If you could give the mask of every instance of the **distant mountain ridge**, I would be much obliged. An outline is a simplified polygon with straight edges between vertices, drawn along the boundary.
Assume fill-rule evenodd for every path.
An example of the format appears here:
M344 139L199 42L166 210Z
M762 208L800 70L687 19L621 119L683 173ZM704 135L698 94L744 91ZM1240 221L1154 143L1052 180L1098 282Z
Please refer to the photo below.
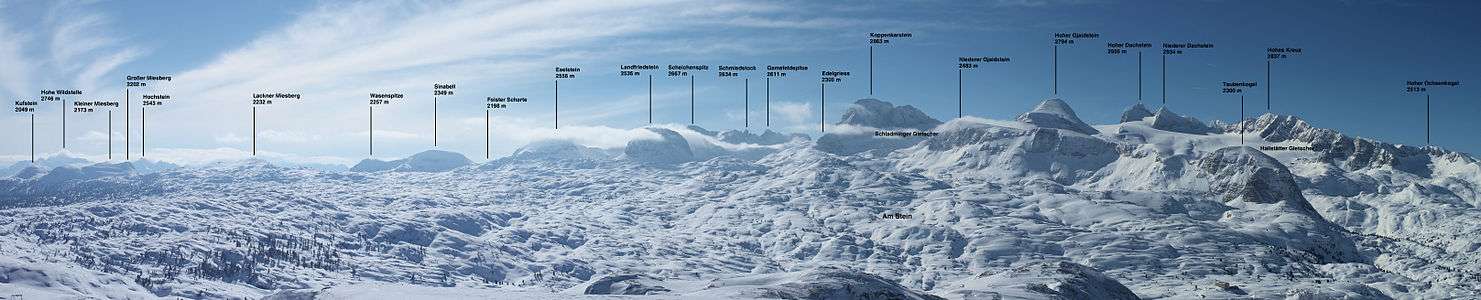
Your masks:
M1079 119L1067 101L1055 97L1010 121L967 117L940 122L912 108L876 99L859 99L832 130L816 139L767 131L711 131L698 126L654 125L621 147L597 148L566 140L536 141L501 159L476 164L457 153L433 150L393 161L364 160L351 172L282 167L260 160L217 163L142 174L126 163L30 170L27 175L0 179L0 211L15 221L0 225L0 251L17 254L0 262L0 274L26 274L25 288L81 297L102 297L130 289L168 296L319 298L349 297L554 299L626 296L641 299L999 299L1282 298L1313 299L1476 298L1481 292L1481 261L1475 257L1481 225L1481 166L1471 155L1435 148L1388 144L1316 127L1296 117L1268 114L1236 124L1207 123L1160 108L1155 113L1139 104L1127 109L1120 123L1092 126ZM878 131L923 132L909 137L876 135Z
M388 161L384 161L373 159L364 159L348 170L355 172L381 172L385 171L402 172L441 172L472 164L472 161L461 154L454 152L439 150L426 150L406 158Z

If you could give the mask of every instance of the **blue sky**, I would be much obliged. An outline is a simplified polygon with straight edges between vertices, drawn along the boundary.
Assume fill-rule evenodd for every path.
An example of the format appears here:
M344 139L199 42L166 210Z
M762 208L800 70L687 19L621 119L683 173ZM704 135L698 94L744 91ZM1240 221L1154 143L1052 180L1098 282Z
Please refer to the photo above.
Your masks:
M828 87L827 119L833 123L852 100L868 96L868 32L910 32L915 35L875 48L875 98L918 107L941 120L956 116L957 56L1007 56L1013 61L964 72L965 114L1007 120L1051 95L1051 34L1058 32L1096 32L1102 37L1059 47L1059 93L1088 123L1108 124L1137 99L1136 54L1106 55L1106 42L1199 42L1216 44L1214 49L1168 57L1167 107L1206 120L1236 120L1239 97L1219 93L1221 81L1265 81L1266 47L1299 47L1306 53L1273 63L1272 112L1297 115L1319 126L1395 143L1424 144L1423 95L1403 92L1405 80L1458 80L1460 87L1434 89L1434 145L1474 153L1480 149L1481 90L1469 86L1481 81L1481 23L1473 15L1481 6L1470 2L1310 1L1012 1L879 3L608 1L511 2L497 1L261 1L45 2L0 0L0 95L9 102L37 98L43 89L83 89L83 100L122 101L125 75L171 75L172 82L150 86L175 98L148 111L148 157L185 162L239 158L250 154L252 92L302 93L303 101L258 108L258 155L287 161L349 164L367 156L367 99L370 92L402 92L408 98L375 109L376 157L399 157L432 148L432 84L457 83L456 96L438 97L438 148L483 158L484 97L525 96L531 102L492 112L494 157L505 155L532 139L567 138L598 146L614 146L647 121L647 77L617 77L622 64L807 65L812 69L771 82L773 130L816 133L819 114L818 70L845 70L854 75ZM122 157L124 135L131 134L133 155L140 153L138 120L125 134L122 107L115 110L112 133L105 112L67 114L68 153L104 158L112 134L115 159ZM743 79L716 77L713 71L695 73L696 123L712 130L743 127ZM688 123L689 80L654 74L655 123ZM8 111L0 116L0 158L12 161L30 158L30 115ZM44 154L61 150L61 106L44 102L36 113L36 152ZM1156 107L1162 100L1160 47L1144 52L1143 101ZM552 129L553 67L579 67L584 71L561 82L561 130ZM752 129L762 129L763 70L742 75L750 79ZM1265 112L1265 88L1245 92L1249 114Z

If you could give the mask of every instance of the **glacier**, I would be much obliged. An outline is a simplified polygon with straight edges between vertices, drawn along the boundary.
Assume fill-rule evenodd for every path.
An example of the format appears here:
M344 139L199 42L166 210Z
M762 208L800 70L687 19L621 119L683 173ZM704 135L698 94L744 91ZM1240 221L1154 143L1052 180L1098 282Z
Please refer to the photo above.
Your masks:
M397 160L366 160L349 170L310 169L253 159L184 166L152 162L87 162L65 155L10 167L0 189L0 295L32 298L409 299L1138 299L1147 298L1424 299L1481 297L1481 200L1481 166L1473 156L1440 148L1390 144L1320 128L1294 116L1268 114L1234 123L1207 123L1160 108L1155 113L1140 104L1127 108L1118 124L1086 125L1064 99L1053 98L1010 121L965 117L940 122L912 107L860 98L827 133L819 136L738 130L711 131L697 126L654 125L619 148L600 148L566 140L538 140L501 159L476 163L455 152L432 150ZM924 132L919 135L880 135L885 131Z

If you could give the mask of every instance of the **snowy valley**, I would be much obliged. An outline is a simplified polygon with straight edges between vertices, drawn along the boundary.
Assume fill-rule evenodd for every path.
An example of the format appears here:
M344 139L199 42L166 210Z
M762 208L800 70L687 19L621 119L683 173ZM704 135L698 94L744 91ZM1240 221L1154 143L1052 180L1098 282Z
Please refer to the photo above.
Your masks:
M366 160L346 171L310 169L249 160L186 166L150 161L91 163L63 156L10 167L0 187L0 297L44 298L314 298L699 299L1248 299L1432 299L1481 297L1481 165L1470 155L1438 148L1398 145L1346 135L1288 116L1267 114L1238 123L1208 123L1164 109L1128 108L1118 124L1092 126L1080 120L1066 100L1049 99L1012 121L966 117L942 122L912 107L861 98L822 136L729 130L716 132L695 126L650 126L646 135L617 148L597 148L557 139L531 143L508 157L480 163L453 152L433 150L395 161Z

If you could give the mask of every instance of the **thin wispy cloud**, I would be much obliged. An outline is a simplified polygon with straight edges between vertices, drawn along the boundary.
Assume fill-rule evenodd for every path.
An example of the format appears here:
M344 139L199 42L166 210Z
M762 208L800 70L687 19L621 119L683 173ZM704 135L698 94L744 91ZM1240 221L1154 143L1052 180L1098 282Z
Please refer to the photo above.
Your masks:
M0 40L8 41L0 44L0 61L6 62L0 65L0 86L9 97L20 98L24 92L31 90L29 74L32 67L30 62L23 53L23 45L31 38L27 35L13 31L9 27L5 22L0 21ZM1 5L0 9L5 9Z
M0 65L0 86L9 97L24 99L35 99L39 90L60 88L81 89L87 94L101 93L116 87L102 85L103 78L110 75L120 67L149 53L145 48L128 44L123 35L114 28L114 18L95 8L95 3L79 1L58 1L41 4L48 5L42 12L39 23L17 24L14 18L0 19L0 42L0 57L5 63ZM11 3L0 3L0 10L13 9Z
M365 138L364 119L363 100L370 91L404 91L408 96L419 95L433 82L490 82L509 87L543 82L554 65L615 65L614 60L659 53L669 56L729 55L762 53L762 46L771 51L788 51L785 45L762 36L716 37L681 43L654 36L676 32L691 32L723 20L741 20L753 27L837 28L868 21L771 15L788 9L781 3L725 3L720 5L677 1L644 1L454 2L428 7L413 2L389 1L323 5L204 65L178 74L174 93L200 100L180 104L185 116L170 121L177 122L213 120L233 128L247 124L240 113L228 115L225 120L206 113L224 106L237 106L251 93L275 89L303 93L310 103L298 109L315 111L318 118L291 120L299 128L311 128L328 142ZM646 110L645 99L628 97L614 101L598 101L571 108L569 122L595 124ZM423 122L376 118L377 138L382 138L381 128L421 128ZM422 106L401 104L386 109L385 115L410 113L424 114ZM388 141L418 133L397 130L384 136ZM523 115L550 109L533 103L525 106ZM672 91L655 94L656 100L682 96ZM548 122L529 122L532 131L550 126ZM481 100L482 95L465 88L466 96ZM793 45L791 51L807 51L806 45ZM280 113L258 118L282 118ZM564 126L561 131L574 131L574 127ZM508 95L496 90L489 95ZM515 139L503 134L495 138ZM322 104L331 101L342 105Z
M352 155L360 148L332 150L330 146L361 143L369 136L366 103L368 92L401 92L408 98L395 104L374 108L376 143L411 145L431 140L430 103L430 85L435 82L459 83L459 96L443 100L465 108L487 96L528 96L534 103L518 106L519 119L494 122L496 144L508 148L542 137L561 136L611 147L643 132L597 125L643 113L646 97L629 96L587 100L562 110L562 130L549 129L551 113L545 94L509 91L548 90L537 86L548 83L553 65L583 66L588 74L615 70L615 65L636 58L727 57L817 52L840 47L808 34L831 38L851 27L889 28L901 25L901 21L810 13L797 2L698 2L663 0L629 1L452 1L435 3L390 0L358 2L324 2L260 32L239 47L227 50L191 68L157 73L175 77L171 82L154 84L133 93L167 93L174 97L162 108L150 108L149 131L151 147L248 147L251 131L250 94L264 92L302 93L304 99L259 108L256 118L260 146L281 147L279 152L298 151ZM0 22L0 37L23 42L0 45L0 58L21 63L0 65L0 86L17 95L33 95L38 88L84 88L90 93L122 94L119 69L153 54L151 46L132 44L128 36L112 31L113 17L91 9L89 3L64 2L49 8L42 22L47 29L18 31ZM464 148L482 145L482 127L442 127L439 136ZM660 109L683 97L686 92L661 91L653 96ZM765 30L786 29L784 34L722 34L735 29ZM45 78L36 74L70 74L71 78Z

